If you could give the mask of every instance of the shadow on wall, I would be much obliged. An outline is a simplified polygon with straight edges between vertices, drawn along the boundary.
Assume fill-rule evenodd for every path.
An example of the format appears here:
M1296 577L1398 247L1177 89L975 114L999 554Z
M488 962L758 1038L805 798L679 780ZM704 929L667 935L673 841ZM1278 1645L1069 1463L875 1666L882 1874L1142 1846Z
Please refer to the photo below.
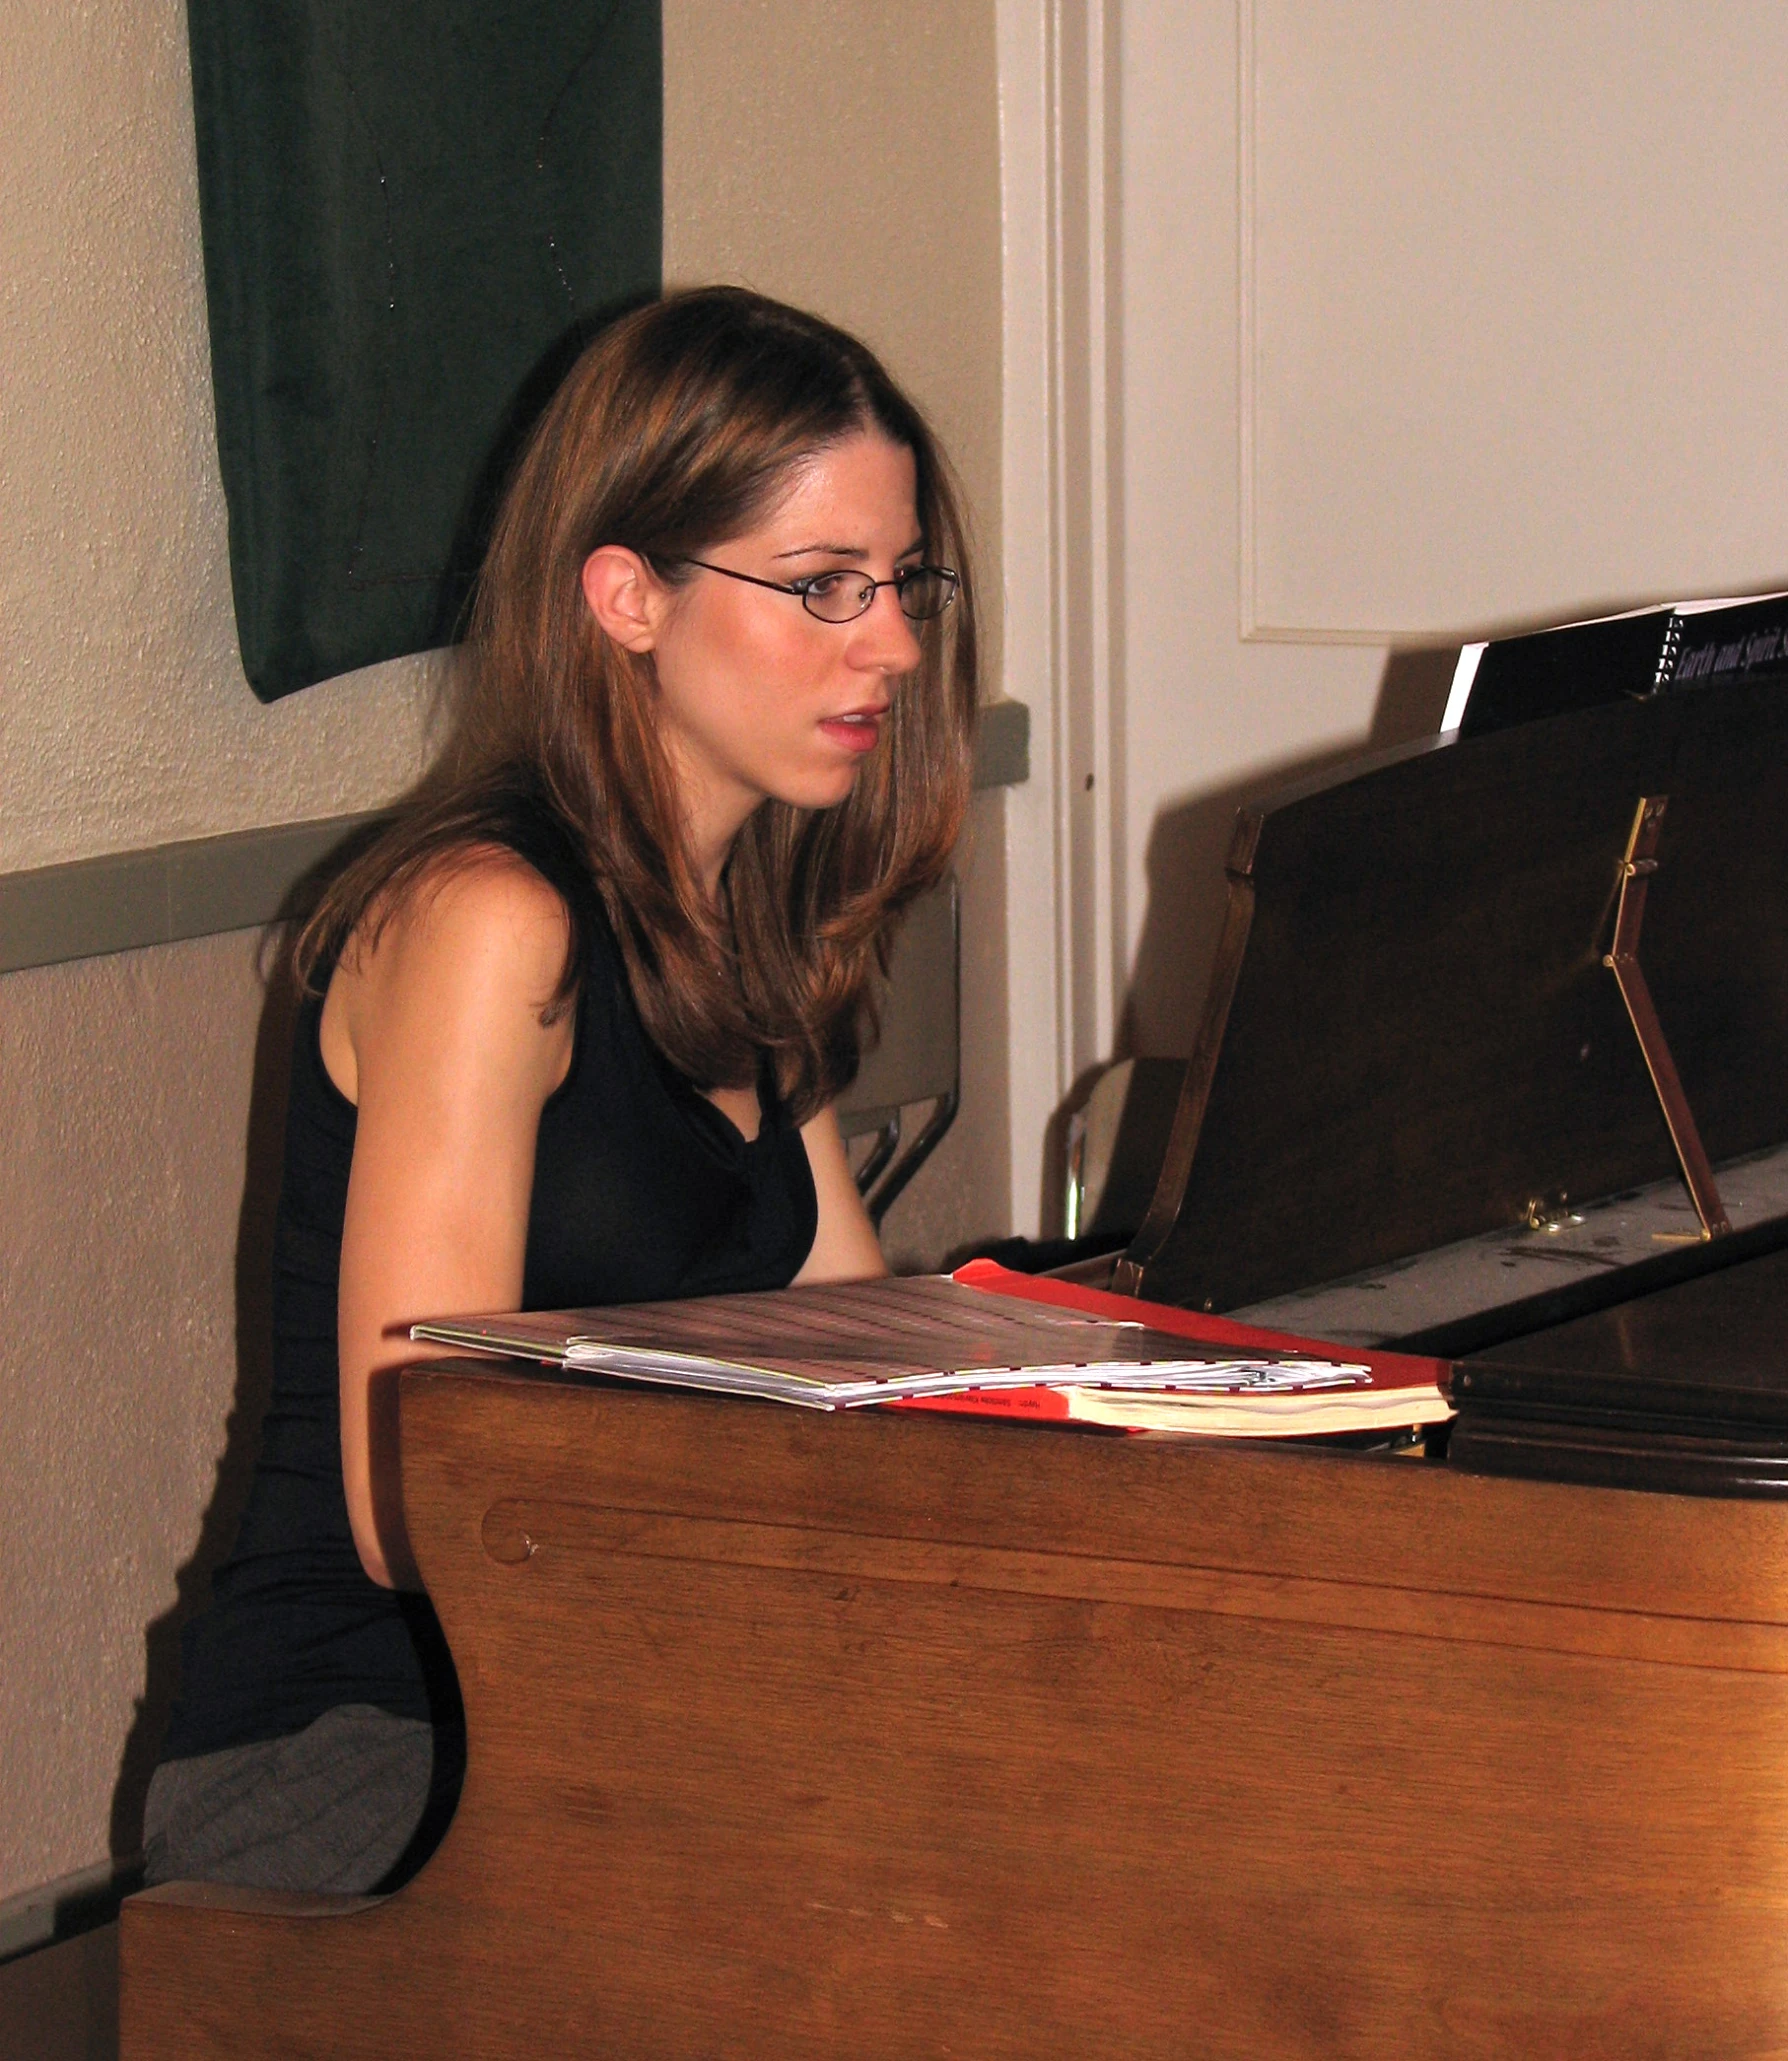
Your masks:
M1196 1038L1228 899L1224 868L1237 811L1297 781L1341 768L1358 757L1434 734L1440 726L1457 657L1457 646L1391 653L1381 679L1371 724L1365 738L1261 769L1236 782L1164 806L1152 826L1147 853L1148 899L1112 1057L1188 1058ZM1065 1187L1067 1126L1105 1069L1099 1065L1078 1080L1051 1120L1045 1142L1046 1224L1059 1224Z
M1147 853L1148 900L1114 1056L1189 1057L1227 904L1224 866L1237 811L1292 783L1339 768L1358 757L1433 734L1439 727L1456 659L1456 647L1393 653L1387 663L1366 738L1272 766L1235 783L1165 807L1154 822Z
M294 928L315 905L328 884L377 833L377 825L357 831L299 882L261 945L265 994L257 1028L233 1274L237 1379L213 1489L192 1554L176 1575L176 1601L146 1627L145 1687L122 1752L111 1810L111 1852L122 1862L141 1854L145 1798L179 1688L181 1629L209 1603L212 1578L234 1544L259 1450L261 1425L271 1393L273 1238L283 1153L286 1106L298 995L284 947Z

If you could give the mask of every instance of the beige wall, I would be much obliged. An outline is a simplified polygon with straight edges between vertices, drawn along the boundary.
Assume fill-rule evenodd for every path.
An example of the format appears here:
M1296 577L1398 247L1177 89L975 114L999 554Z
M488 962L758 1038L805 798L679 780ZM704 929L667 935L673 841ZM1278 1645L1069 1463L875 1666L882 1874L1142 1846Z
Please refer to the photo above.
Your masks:
M173 0L112 9L0 0L0 277L0 364L0 870L356 808L386 798L418 763L431 687L425 664L403 662L260 709L245 687L234 650L206 365L183 9ZM0 1622L0 1900L130 1847L155 1712L136 1722L150 1639L163 1693L170 1610L220 1536L205 1520L235 1394L263 1378L252 1336L265 1228L257 1195L241 1220L260 992L249 938L236 936L0 978L0 1502L9 1512ZM936 5L893 32L885 10L793 0L667 0L667 270L672 278L742 277L860 327L911 385L956 452L989 549L997 542L1000 381L997 132L991 0ZM982 797L965 901L968 1061L964 1112L951 1142L889 1220L890 1249L915 1258L1005 1223L1003 896L999 797ZM240 1256L249 1321L238 1353L235 1285Z
M0 1898L105 1856L114 1791L127 1742L138 1759L137 1803L151 1742L134 1733L152 1629L175 1602L177 1573L197 1545L237 1380L235 1266L250 1088L261 999L251 939L239 934L8 976L0 985L0 1310L0 1493L8 1516L0 1609ZM166 1685L171 1635L156 1628L159 1685ZM243 1373L253 1390L264 1372L252 1353Z

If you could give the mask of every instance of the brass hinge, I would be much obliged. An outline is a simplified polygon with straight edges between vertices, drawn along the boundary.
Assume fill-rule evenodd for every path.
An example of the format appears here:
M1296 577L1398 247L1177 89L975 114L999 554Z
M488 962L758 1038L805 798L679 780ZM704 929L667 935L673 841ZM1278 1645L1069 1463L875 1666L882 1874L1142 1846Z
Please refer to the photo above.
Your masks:
M1649 881L1658 868L1657 847L1668 796L1641 797L1618 875L1620 883L1612 946L1602 962L1613 972L1646 1063L1704 1239L1725 1235L1731 1227L1637 956Z

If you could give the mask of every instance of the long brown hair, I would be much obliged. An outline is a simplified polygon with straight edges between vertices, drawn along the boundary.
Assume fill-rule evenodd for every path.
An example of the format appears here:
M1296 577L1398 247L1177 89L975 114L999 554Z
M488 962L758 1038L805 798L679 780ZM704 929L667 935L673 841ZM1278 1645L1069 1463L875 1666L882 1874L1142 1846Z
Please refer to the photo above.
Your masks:
M670 295L619 320L586 348L544 413L505 492L472 607L466 693L448 746L374 846L339 877L296 937L294 962L302 980L354 935L370 943L404 898L447 862L493 842L513 844L518 795L540 802L573 844L619 943L647 1033L673 1065L704 1087L749 1084L767 1054L790 1111L803 1120L855 1077L875 973L904 907L942 876L967 806L976 700L976 615L963 517L947 465L923 418L863 343L818 318L741 289L710 288ZM880 739L844 803L819 812L766 801L744 825L728 862L722 911L708 905L686 849L678 795L657 726L654 664L611 643L582 600L581 566L600 544L631 547L669 584L691 576L681 563L747 530L770 509L801 463L863 429L880 433L913 452L924 553L962 575L957 605L918 629L922 662L897 690ZM557 999L574 992L582 959L578 897L570 896L573 937Z

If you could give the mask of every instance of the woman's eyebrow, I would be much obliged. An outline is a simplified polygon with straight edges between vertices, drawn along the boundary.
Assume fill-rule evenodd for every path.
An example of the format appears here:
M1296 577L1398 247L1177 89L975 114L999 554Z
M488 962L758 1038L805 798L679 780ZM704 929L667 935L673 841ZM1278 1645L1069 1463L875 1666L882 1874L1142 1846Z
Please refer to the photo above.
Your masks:
M811 555L826 555L863 560L870 554L860 546L822 542L807 545L774 555L773 562ZM923 538L914 541L896 555L900 560L921 553L924 547Z

